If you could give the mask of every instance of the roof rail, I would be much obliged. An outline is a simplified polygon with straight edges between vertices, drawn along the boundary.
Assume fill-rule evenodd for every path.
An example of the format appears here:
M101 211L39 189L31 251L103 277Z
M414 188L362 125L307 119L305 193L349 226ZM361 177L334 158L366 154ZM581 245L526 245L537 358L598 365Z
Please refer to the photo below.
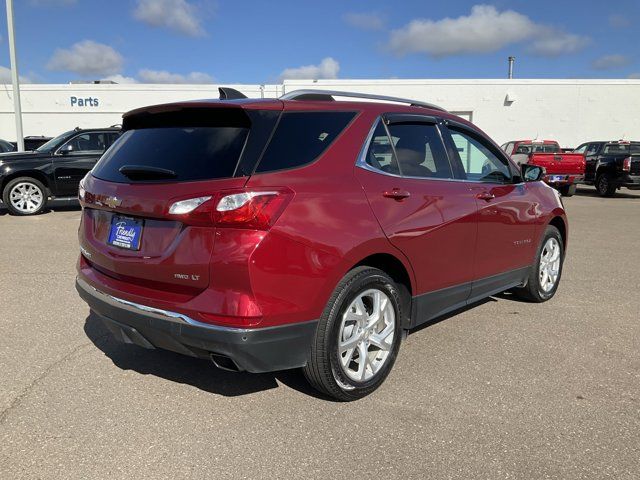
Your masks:
M280 97L281 100L303 100L326 101L334 101L336 96L342 97L377 100L391 102L408 104L412 106L427 108L446 112L446 109L430 103L396 97L371 94L349 92L328 90L322 90L304 89L302 90L296 90L285 94Z

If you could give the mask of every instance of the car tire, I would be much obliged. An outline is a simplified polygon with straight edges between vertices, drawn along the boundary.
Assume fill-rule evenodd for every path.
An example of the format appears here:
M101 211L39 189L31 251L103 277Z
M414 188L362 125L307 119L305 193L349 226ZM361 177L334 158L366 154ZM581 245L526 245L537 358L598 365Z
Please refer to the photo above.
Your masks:
M559 190L560 194L564 197L569 197L573 196L576 192L577 187L575 183L570 185L565 185L559 188Z
M616 186L611 175L607 173L601 173L597 178L595 183L596 189L599 195L603 197L610 197L614 195L616 191Z
M302 371L310 384L318 390L340 401L352 401L370 394L382 384L392 368L400 348L403 313L399 290L393 280L384 272L376 268L361 266L350 271L337 285L319 321L308 362Z
M564 259L564 243L561 235L559 231L555 226L549 225L546 229L537 251L535 264L531 267L525 287L513 289L513 293L520 298L524 300L536 303L541 303L550 299L555 295L561 278ZM552 284L549 282L553 278Z
M39 214L45 209L47 202L47 191L44 185L37 179L30 177L18 177L8 182L3 190L2 197L4 203L10 214L20 216L26 216Z

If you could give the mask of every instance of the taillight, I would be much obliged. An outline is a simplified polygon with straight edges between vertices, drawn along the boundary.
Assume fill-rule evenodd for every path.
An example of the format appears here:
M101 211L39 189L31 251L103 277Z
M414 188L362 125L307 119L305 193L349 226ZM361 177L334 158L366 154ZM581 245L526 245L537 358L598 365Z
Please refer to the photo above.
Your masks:
M271 189L267 190L232 191L222 192L212 196L203 196L181 200L171 204L167 215L189 225L232 227L262 230L267 230L273 225L293 196L293 192L288 189Z
M628 157L623 160L622 170L628 172L630 172L631 168L631 164L632 158L630 157Z

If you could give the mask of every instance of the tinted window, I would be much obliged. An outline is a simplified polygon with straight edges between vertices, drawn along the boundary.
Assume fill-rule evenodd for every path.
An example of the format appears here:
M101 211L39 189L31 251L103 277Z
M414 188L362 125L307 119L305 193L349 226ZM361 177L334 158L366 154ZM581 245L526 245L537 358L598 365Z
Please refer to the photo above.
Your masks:
M636 154L640 153L640 144L607 144L604 149L603 154L606 155L623 155Z
M534 144L533 147L533 153L555 153L560 152L560 148L559 145L553 144Z
M436 126L428 124L392 124L388 127L394 146L402 176L433 178L452 178L452 173L446 153Z
M106 148L109 148L115 141L119 137L119 133L117 132L108 132L106 138Z
M264 154L257 167L256 172L260 173L302 166L313 161L323 153L349 123L356 113L350 112L293 112L282 114L275 132Z
M586 152L588 145L589 144L583 144L574 150L573 153L579 153L583 154Z
M110 145L108 132L90 132L74 136L67 142L63 146L69 145L73 148L72 152L103 152Z
M119 169L124 165L146 166L170 170L176 174L175 178L162 181L190 181L232 177L247 137L248 129L236 127L168 127L166 128L147 128L125 131L115 145L103 157L94 168L93 175L104 180L128 183L132 181L120 173Z
M38 146L37 151L44 152L48 152L52 151L56 149L60 146L76 132L74 131L68 131L48 141L39 147Z
M467 177L470 180L490 182L506 182L511 180L511 173L507 160L493 152L493 148L480 138L465 131L465 132L450 128L450 132Z
M3 140L0 140L0 152L9 152L13 151L13 145L10 144L10 143Z
M596 154L600 146L600 144L595 143L597 144L590 144L587 150L587 155L591 155Z
M365 160L367 164L376 169L385 172L399 175L400 172L397 161L393 153L392 147L384 125L379 121L370 142Z

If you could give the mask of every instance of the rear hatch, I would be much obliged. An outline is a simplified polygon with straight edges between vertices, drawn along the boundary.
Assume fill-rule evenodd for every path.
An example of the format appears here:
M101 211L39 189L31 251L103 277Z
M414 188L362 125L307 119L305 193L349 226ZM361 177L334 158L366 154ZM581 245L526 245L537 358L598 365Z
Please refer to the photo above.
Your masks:
M195 295L209 286L210 276L209 264L215 241L215 229L207 218L181 214L193 207L193 199L203 202L213 201L219 192L243 187L276 124L281 108L281 102L267 102L257 107L228 102L195 102L153 107L132 112L124 116L123 134L105 154L81 185L80 197L84 208L79 234L83 260L98 273L127 284L182 295Z
M583 175L584 175L585 161L583 154L567 153L535 153L530 155L528 163L539 166L544 167L548 174Z

